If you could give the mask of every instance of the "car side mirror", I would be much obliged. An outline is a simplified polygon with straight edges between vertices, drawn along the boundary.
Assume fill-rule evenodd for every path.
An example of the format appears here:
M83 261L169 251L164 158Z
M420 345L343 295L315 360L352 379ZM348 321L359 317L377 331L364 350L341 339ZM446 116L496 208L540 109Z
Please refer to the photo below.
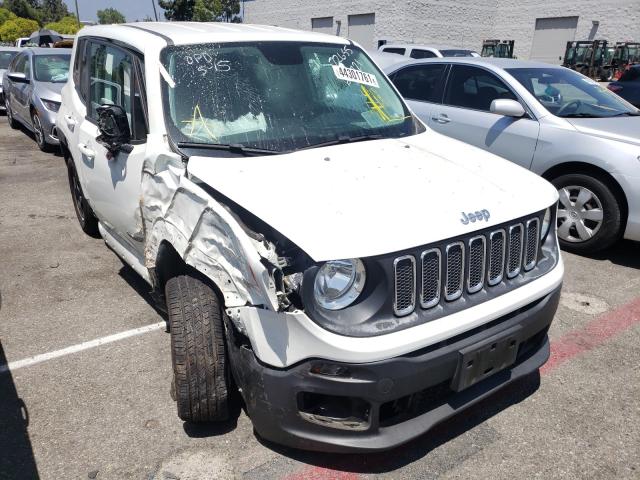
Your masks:
M7 74L9 79L17 83L23 83L27 84L31 81L27 78L26 74L19 72L12 72Z
M98 116L98 127L100 134L96 140L102 145L114 156L120 151L130 153L134 148L130 145L131 135L128 119L126 112L120 105L102 105L96 109Z
M490 112L500 115L519 118L524 116L526 112L521 104L517 101L509 99L497 99L493 100L490 106Z

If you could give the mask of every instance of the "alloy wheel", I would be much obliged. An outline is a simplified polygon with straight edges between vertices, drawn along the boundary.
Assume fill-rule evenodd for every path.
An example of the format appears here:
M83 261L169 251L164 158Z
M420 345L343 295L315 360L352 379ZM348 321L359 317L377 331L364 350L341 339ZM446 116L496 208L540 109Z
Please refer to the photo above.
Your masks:
M81 222L84 222L85 216L83 207L84 203L84 199L82 190L76 174L74 170L71 174L71 180L73 197L74 205L76 212Z
M33 125L37 142L39 146L43 147L45 144L44 134L42 126L38 115L34 113L32 117Z
M596 235L602 226L604 218L604 211L600 200L595 193L585 187L572 185L558 189L559 197L559 204L557 214L557 218L558 226L557 233L560 238L568 242L575 243L579 243L588 241Z

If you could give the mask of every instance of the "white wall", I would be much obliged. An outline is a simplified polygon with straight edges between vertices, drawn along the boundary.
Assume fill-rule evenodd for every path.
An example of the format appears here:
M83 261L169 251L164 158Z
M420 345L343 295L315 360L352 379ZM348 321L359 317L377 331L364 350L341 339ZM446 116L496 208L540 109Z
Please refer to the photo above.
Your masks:
M420 43L442 44L471 48L479 51L483 40L492 38L515 39L515 52L519 59L527 59L530 53L536 18L564 16L579 16L576 40L587 39L594 20L600 21L595 37L615 41L640 41L640 0L404 0L351 0L325 0L321 2L300 0L245 0L245 23L268 24L311 31L311 18L332 16L341 23L339 34L347 36L347 18L349 14L376 13L375 39L399 40ZM376 48L375 44L364 47Z

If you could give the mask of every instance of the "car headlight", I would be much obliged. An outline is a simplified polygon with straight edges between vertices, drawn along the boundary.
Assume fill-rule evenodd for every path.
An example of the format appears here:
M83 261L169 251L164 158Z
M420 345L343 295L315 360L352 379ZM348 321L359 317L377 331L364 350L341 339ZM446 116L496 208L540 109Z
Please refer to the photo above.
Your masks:
M551 208L547 208L543 219L542 224L540 231L540 238L541 240L545 238L550 228L551 222Z
M60 102L57 102L49 100L42 100L42 102L46 109L47 109L53 112L58 112L58 111L60 107Z
M352 304L358 297L363 290L366 278L366 272L363 262L359 259L349 259L345 260L328 261L317 270L314 285L314 295L317 302L321 307L330 310L337 310L342 309Z

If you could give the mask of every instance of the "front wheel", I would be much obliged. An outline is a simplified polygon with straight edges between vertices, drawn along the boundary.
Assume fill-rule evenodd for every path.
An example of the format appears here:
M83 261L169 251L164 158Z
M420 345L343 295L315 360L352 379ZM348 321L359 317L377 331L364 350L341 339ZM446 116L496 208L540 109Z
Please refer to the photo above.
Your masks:
M48 152L51 150L51 146L46 142L46 136L38 113L34 111L32 114L32 125L34 132L36 142L40 150L44 152Z
M225 335L221 302L213 289L194 275L179 275L168 280L165 287L167 308L170 325L172 358L178 415L182 420L192 422L219 422L229 419L229 393L230 377L225 346Z
M566 174L552 179L552 183L558 189L559 197L557 220L557 232L562 249L579 253L594 253L609 247L619 239L622 233L623 222L620 204L614 193L607 183L596 177L582 174Z
M98 221L84 196L82 188L72 158L68 158L67 161L68 176L71 196L78 221L82 230L88 235L94 238L100 238L98 226Z

